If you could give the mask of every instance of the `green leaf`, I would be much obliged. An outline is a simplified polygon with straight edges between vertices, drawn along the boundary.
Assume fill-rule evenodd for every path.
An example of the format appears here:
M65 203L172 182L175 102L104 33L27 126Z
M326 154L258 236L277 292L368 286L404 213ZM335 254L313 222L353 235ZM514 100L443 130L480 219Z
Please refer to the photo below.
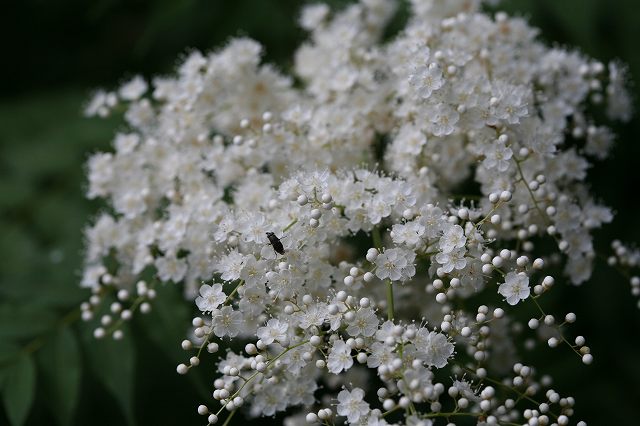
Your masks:
M0 306L0 339L12 340L13 339L23 339L35 337L49 330L56 319L56 315L52 312L45 310L41 307L29 305L19 306L12 304L4 304Z
M29 412L34 397L35 385L35 369L32 359L27 355L22 355L17 358L15 362L4 366L2 373L3 376L2 397L6 412L12 426L19 426L24 423Z
M1 377L3 369L6 363L11 363L15 357L19 354L20 347L14 343L6 340L0 340L0 377ZM0 384L0 389L2 389L1 386Z
M600 3L596 0L582 0L579 7L575 7L575 4L568 2L546 1L542 10L548 15L552 14L564 30L568 32L571 37L583 46L589 45L589 42L597 42L598 39L592 36L594 30L593 25L596 19Z
M6 372L10 369L6 367L13 363L17 358L20 354L20 347L14 343L9 341L4 340L0 340L0 396L3 391L3 385Z
M156 286L157 296L153 303L153 309L149 314L141 317L142 322L144 323L147 336L171 359L175 361L184 359L185 353L180 347L180 342L186 338L191 323L189 306L185 301L180 291L181 287L170 285Z
M144 325L146 334L168 358L177 363L184 362L186 353L180 346L180 342L186 338L190 328L192 313L190 308L193 304L186 303L180 287L173 285L163 285L156 287L157 295L153 302L153 310L147 315L141 316L140 320ZM188 378L199 394L205 399L210 398L210 393L198 375L188 375Z
M61 328L39 352L37 360L42 372L43 384L48 403L59 424L64 425L70 424L73 418L78 399L81 374L81 360L77 341L72 331L68 328Z
M122 410L129 424L134 424L133 407L133 395L135 350L129 327L122 326L124 337L117 341L107 337L101 340L97 340L90 334L85 335L85 344L89 363L93 372L118 403Z

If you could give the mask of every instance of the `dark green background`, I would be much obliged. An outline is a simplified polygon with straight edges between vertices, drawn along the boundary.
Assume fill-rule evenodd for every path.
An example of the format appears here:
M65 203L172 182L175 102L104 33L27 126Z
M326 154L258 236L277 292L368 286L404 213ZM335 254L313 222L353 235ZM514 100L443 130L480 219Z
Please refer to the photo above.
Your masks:
M136 73L150 76L169 72L189 46L206 50L220 45L232 35L249 35L266 45L267 59L288 70L292 53L304 34L294 25L301 2L289 0L198 1L82 0L62 1L29 0L4 4L0 29L2 64L0 71L0 343L0 362L9 351L6 341L21 347L31 344L37 361L36 396L26 424L124 425L127 418L136 424L197 425L206 423L194 410L202 400L197 390L214 375L207 363L189 379L174 374L176 363L187 358L177 347L190 316L189 307L158 306L150 318L132 323L132 338L117 346L85 339L88 327L75 323L70 327L61 325L62 318L88 296L77 287L81 265L82 229L101 204L84 200L84 163L91 152L109 149L110 136L122 124L116 120L88 120L81 117L81 108L94 87L112 87ZM636 425L640 388L640 314L630 296L628 283L602 263L591 282L580 288L558 287L555 298L543 301L548 311L560 314L573 309L579 317L572 334L584 334L595 355L594 365L584 368L566 347L540 350L537 366L557 378L557 391L576 396L578 417L593 425ZM604 60L619 58L629 65L633 79L640 83L640 5L634 0L512 0L503 2L502 8L529 16L532 23L541 28L545 41L577 47L589 55ZM618 212L615 223L596 235L602 251L608 251L607 243L616 236L627 242L640 241L640 227L637 220L638 170L640 122L637 117L629 124L614 126L620 138L609 162L594 165L589 176L595 194ZM56 370L69 371L68 389L77 389L76 405L51 390L49 375ZM56 356L55 341L77 341L77 350L62 349ZM180 299L177 289L162 289L163 299ZM8 422L4 409L0 406L0 426ZM634 89L635 106L638 111L637 93Z

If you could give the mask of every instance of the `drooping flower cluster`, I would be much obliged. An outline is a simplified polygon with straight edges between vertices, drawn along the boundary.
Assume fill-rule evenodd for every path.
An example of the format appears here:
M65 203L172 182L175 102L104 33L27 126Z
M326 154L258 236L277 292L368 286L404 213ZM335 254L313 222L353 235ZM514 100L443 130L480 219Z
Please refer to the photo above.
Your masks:
M123 102L128 129L114 138L114 152L95 154L88 163L89 197L103 197L111 206L87 230L87 257L82 283L96 292L82 310L85 320L95 315L107 287L116 287L118 298L94 335L120 337L119 323L151 308L157 283L178 282L203 315L193 319L193 334L181 344L185 350L201 349L177 370L182 374L199 364L203 347L215 354L224 338L245 339L245 351L219 357L214 397L223 407L212 411L204 404L197 409L213 424L227 411L244 410L249 416L270 416L287 410L285 424L432 425L439 418L469 417L479 424L568 424L574 401L549 388L550 377L537 378L535 367L522 364L510 331L519 304L532 303L541 314L527 321L531 332L552 347L565 343L588 365L594 360L581 335L571 344L565 327L577 319L568 312L561 324L540 305L556 281L579 284L589 279L595 254L591 231L612 220L612 211L596 202L584 183L590 159L605 159L614 135L586 113L604 102L610 119L629 119L631 102L624 88L624 68L614 63L605 66L578 53L544 46L523 19L482 13L479 1L411 0L412 16L403 31L386 43L380 41L396 4L386 0L364 0L336 13L321 3L304 8L300 23L311 35L295 54L295 74L301 84L260 61L261 45L247 39L235 39L213 54L190 53L174 76L155 79L150 85L139 77L112 93L98 92L86 113L103 116ZM610 263L627 270L640 264L638 253L616 241ZM138 281L149 268L154 271L154 282ZM640 278L631 278L633 295L640 295ZM481 292L493 307L471 302ZM435 374L447 368L449 380Z

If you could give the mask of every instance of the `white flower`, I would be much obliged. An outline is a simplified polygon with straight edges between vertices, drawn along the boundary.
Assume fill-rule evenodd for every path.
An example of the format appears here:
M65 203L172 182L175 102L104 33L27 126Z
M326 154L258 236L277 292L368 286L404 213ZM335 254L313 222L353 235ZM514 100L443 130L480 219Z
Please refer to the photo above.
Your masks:
M384 342L389 336L393 337L393 334L394 324L392 321L388 320L384 322L376 333L375 335L376 339L382 342Z
M92 288L98 288L100 279L108 270L102 265L94 265L85 268L81 282L81 287Z
M240 330L242 329L243 319L241 312L232 310L234 309L229 306L224 306L219 310L215 309L212 313L213 327L214 334L219 337L229 336L230 337L234 337L239 334Z
M266 267L266 262L262 260L258 260L252 255L248 255L244 260L241 273L240 278L245 281L245 284L252 286L262 282L264 278Z
M199 290L200 296L197 297L195 301L200 311L205 312L210 312L216 309L220 305L225 302L227 295L223 292L221 284L215 284L212 286L206 284L201 286Z
M158 272L158 276L164 281L180 282L185 276L188 267L184 259L178 259L177 257L169 255L156 259L155 264Z
M432 381L434 375L430 369L422 365L416 366L414 365L405 371L403 381L398 383L398 388L400 392L413 399L421 398L421 393L424 388L433 385Z
M288 328L288 324L281 321L277 319L271 319L267 322L266 326L258 328L257 333L257 337L262 340L263 343L268 345L276 341L282 342L287 336L286 332Z
M463 379L461 380L457 379L452 383L459 391L460 395L471 401L478 402L482 399L477 395L477 391L472 388L472 383L467 382Z
M252 405L252 412L255 412L255 415L272 416L278 411L284 411L287 405L286 388L282 385L278 386L270 386L268 391L260 392L256 393L254 401Z
M498 172L503 172L507 171L511 163L511 159L513 154L511 149L505 146L505 142L497 141L487 145L484 152L485 158L483 161L482 165L488 169L497 168Z
M269 287L277 296L285 299L293 296L300 288L302 283L294 277L291 271L287 269L276 272L269 271L266 275Z
M117 97L115 93L111 92L106 92L101 90L96 92L91 100L85 108L84 112L86 116L90 117L97 116L102 117L106 117L110 114L111 109L117 105Z
M367 419L365 425L366 426L385 426L389 425L384 419L373 413L371 413Z
M300 17L300 24L304 29L308 30L312 30L319 26L324 20L328 15L330 11L329 7L325 4L318 3L305 6Z
M214 238L216 242L222 242L226 240L228 235L234 230L235 224L235 217L231 215L224 215L217 228L214 234Z
M407 264L406 259L400 255L397 249L388 249L383 253L378 255L375 261L377 268L375 272L376 276L382 280L389 278L393 281L400 279L402 275L401 271Z
M614 61L608 64L609 72L609 83L606 88L607 98L607 115L614 119L619 119L623 121L631 120L633 109L632 105L633 101L627 89L627 76L628 72L626 66Z
M256 285L244 284L239 291L242 296L238 306L240 311L248 318L255 318L263 312L267 304L268 297L264 285Z
M409 78L409 83L416 87L418 96L424 99L429 98L433 92L439 89L444 85L444 81L441 69L436 63L432 63L427 66L419 67Z
M393 281L409 278L415 274L415 268L412 263L415 258L415 253L411 251L406 251L399 248L392 249L387 249L374 260L377 267L375 272L376 276L382 280L387 279L387 278Z
M611 148L614 142L614 134L610 129L604 126L594 127L596 126L590 126L587 131L587 142L584 148L586 153L592 155L601 160L605 159L608 155Z
M391 194L385 190L384 192L375 196L369 206L368 215L372 224L378 224L384 218L390 215L391 211Z
M266 220L264 216L260 214L242 214L238 224L239 229L242 229L242 239L246 242L260 242L264 241L266 232L268 231ZM249 185L248 188L258 188L255 184L253 185ZM250 203L255 205L255 202Z
M464 233L464 229L458 225L453 225L447 228L439 241L439 246L440 250L444 253L451 253L454 249L464 247L466 242L466 237Z
M299 377L297 380L291 380L287 381L287 389L288 405L303 405L308 406L312 405L315 401L314 393L319 387L316 381L313 377L300 377L299 375L294 377ZM296 426L301 423L295 423L291 426Z
M520 118L528 115L528 111L527 104L528 90L525 86L519 85L515 86L499 80L495 85L493 94L495 101L491 107L492 118L488 122L488 124L495 125L503 120L511 124L516 124L520 122Z
M114 142L114 146L118 154L125 155L131 154L135 149L138 145L140 141L140 136L134 133L130 134L124 134L120 133L116 135Z
M357 422L360 418L365 416L369 411L369 404L363 400L365 392L359 388L355 388L350 392L345 389L339 392L337 397L338 401L337 411L339 415L347 417L347 421L351 423Z
M455 269L460 270L465 268L467 264L467 260L465 256L466 252L466 248L462 247L463 248L457 248L452 251L447 253L442 252L436 253L435 259L438 263L442 265L442 270L447 273L451 272Z
M454 353L454 345L448 341L445 335L437 332L429 332L426 328L422 328L417 332L417 336L414 342L418 351L418 357L424 361L429 366L434 366L438 368L444 367L447 363L448 358Z
M318 303L308 307L300 316L300 321L299 326L303 329L307 329L312 326L321 326L324 322L328 315L328 309L326 303Z
M87 195L87 197L91 199L100 196L104 196L108 195L113 184L114 174L114 156L109 153L99 153L91 156L88 163L88 178L90 186Z
M418 155L422 150L423 146L427 143L427 139L424 133L417 127L413 125L409 125L401 128L393 143L399 146L398 150L403 153L413 155Z
M444 227L448 225L446 221L443 217L443 210L432 204L427 204L420 209L420 216L418 220L425 228L425 236L428 238L433 238L437 236Z
M292 373L297 374L307 363L302 355L310 349L307 347L302 346L291 350L286 353L281 359L283 364L287 365L287 370Z
M348 322L347 332L352 336L356 336L361 335L367 337L373 336L376 332L379 321L373 309L367 308L361 308L356 313L352 321Z
M120 87L119 92L118 92L120 96L123 100L132 101L139 99L146 91L148 87L144 79L140 76L135 76L135 77Z
M353 360L351 357L351 349L343 340L336 340L333 345L327 360L327 365L328 371L334 374L338 374L344 370L349 370L353 365Z
M460 116L458 112L450 106L442 103L439 103L433 111L431 117L431 124L430 129L433 135L440 137L452 134L456 129L455 125L458 121Z
M390 363L393 359L393 349L391 346L378 342L374 342L370 348L370 354L367 358L367 367L372 368L376 368L381 365L385 365Z
M393 241L397 244L405 244L409 246L417 246L425 232L425 227L420 223L416 221L412 221L404 224L397 224L393 225L391 234Z
M217 269L221 272L221 276L222 280L227 281L232 281L240 278L246 256L243 255L234 250L227 255L220 258L217 263Z
M527 299L530 294L529 279L525 272L518 273L514 272L509 272L505 277L505 282L500 285L498 289L498 293L505 297L508 304L513 305L517 304L519 301Z

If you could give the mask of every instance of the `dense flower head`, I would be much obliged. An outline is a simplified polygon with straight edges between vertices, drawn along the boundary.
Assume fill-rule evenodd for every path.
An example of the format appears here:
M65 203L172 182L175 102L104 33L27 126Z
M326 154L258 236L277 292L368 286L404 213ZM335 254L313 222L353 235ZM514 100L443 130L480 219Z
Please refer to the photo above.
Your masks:
M110 206L86 231L86 264L82 284L96 293L82 316L88 319L108 287L133 290L138 296L122 320L137 308L148 312L155 294L152 286L182 282L185 295L203 315L193 319L193 333L182 347L201 349L177 370L181 374L198 365L203 348L216 354L223 339L248 341L245 350L219 357L213 397L228 411L243 409L249 416L270 416L287 410L285 424L430 425L453 410L481 424L568 424L574 400L548 388L549 378L537 378L535 366L523 365L511 332L519 305L531 304L541 314L527 322L529 337L546 340L550 348L564 342L588 365L593 358L583 338L569 344L567 327L576 317L568 312L563 323L542 310L543 299L556 282L578 284L588 281L596 253L591 232L612 220L612 212L591 195L584 181L591 161L605 159L615 136L588 113L603 102L609 119L629 119L630 111L623 67L617 63L606 65L575 52L545 46L524 19L482 12L480 0L411 0L412 14L404 30L383 44L383 32L397 5L387 0L364 0L336 12L321 4L306 6L299 21L310 37L296 52L293 78L262 62L260 44L242 37L211 53L190 52L174 74L148 82L138 76L114 92L99 92L87 107L87 114L105 116L120 103L125 105L126 128L114 138L112 153L97 153L88 160L88 198L104 198ZM640 264L638 252L616 241L610 264L632 269ZM633 295L640 295L640 278L631 279ZM223 408L207 418L216 424ZM114 330L98 327L97 338ZM153 283L141 279L152 270ZM488 383L506 383L497 391ZM480 293L491 307L477 302ZM470 195L461 188L478 188Z

